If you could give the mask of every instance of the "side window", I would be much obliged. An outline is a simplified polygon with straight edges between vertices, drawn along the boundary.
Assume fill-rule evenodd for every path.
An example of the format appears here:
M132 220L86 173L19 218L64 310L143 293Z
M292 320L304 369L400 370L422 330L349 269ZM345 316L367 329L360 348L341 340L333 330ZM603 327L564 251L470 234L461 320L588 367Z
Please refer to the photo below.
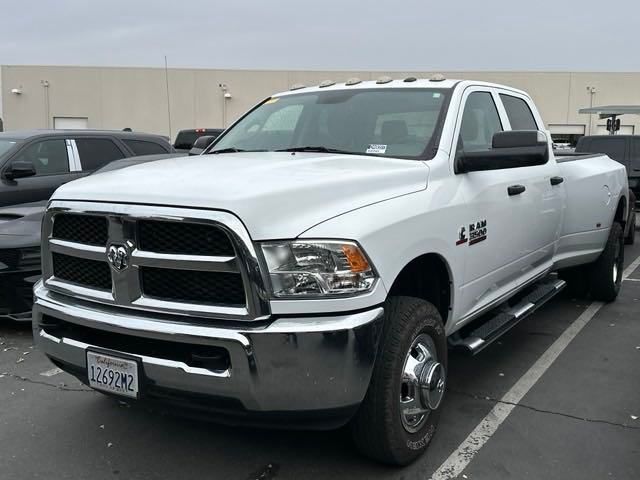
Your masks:
M75 140L79 155L82 168L85 171L93 171L103 166L112 161L126 157L112 140L104 138L100 139L96 138L79 138Z
M45 140L34 143L28 146L16 157L11 161L27 161L32 163L38 176L52 175L65 173L69 173L69 165L66 144L64 139L52 139L50 140Z
M497 109L490 92L473 92L467 98L463 113L462 122L460 132L459 143L466 152L487 150L491 148L492 144L492 138L494 134L503 130Z
M158 144L153 142L138 140L122 140L127 146L136 155L141 155L164 154L169 152Z
M537 130L538 128L533 115L526 101L520 98L504 94L500 94L500 97L505 108L512 130Z

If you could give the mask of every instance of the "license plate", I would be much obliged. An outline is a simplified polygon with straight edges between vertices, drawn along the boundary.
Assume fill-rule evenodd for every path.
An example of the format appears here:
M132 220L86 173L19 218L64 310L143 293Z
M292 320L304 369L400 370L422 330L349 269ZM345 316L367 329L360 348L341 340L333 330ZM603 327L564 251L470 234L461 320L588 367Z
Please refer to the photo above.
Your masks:
M96 389L132 398L138 398L139 392L139 384L138 363L134 361L115 356L108 355L91 351L87 351L87 372L90 386Z

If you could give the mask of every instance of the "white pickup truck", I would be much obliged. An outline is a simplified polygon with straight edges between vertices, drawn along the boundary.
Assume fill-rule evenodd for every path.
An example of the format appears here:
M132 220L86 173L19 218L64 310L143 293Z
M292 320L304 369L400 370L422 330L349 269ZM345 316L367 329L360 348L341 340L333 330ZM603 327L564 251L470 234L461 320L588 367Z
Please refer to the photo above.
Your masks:
M334 428L350 422L356 444L367 456L389 463L408 464L426 449L436 429L446 386L448 346L478 352L569 284L599 300L612 301L620 290L629 194L624 166L602 155L555 157L542 120L528 94L502 85L438 78L329 83L274 95L253 108L224 133L201 156L161 160L74 181L56 190L43 221L43 280L35 286L33 329L38 346L55 364L101 392L178 411L203 414L227 422L283 427Z

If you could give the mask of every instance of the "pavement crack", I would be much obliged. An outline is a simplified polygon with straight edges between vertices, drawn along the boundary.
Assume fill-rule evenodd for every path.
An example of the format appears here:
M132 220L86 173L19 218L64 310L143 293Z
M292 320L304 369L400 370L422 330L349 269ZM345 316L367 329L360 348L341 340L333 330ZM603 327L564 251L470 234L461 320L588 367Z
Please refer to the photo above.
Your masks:
M595 419L574 415L567 413L543 409L530 405L522 403L512 402L502 400L486 395L480 395L453 389L447 389L451 393L479 400L508 405L527 409L539 413L554 415L585 422L604 424L611 426L628 429L636 430L640 430L640 426L636 426L600 419Z
M81 388L69 387L64 384L54 384L38 380L33 379L12 373L6 373L5 376L21 381L33 384L46 386L52 388L63 391L80 392L94 392L94 390L86 388Z

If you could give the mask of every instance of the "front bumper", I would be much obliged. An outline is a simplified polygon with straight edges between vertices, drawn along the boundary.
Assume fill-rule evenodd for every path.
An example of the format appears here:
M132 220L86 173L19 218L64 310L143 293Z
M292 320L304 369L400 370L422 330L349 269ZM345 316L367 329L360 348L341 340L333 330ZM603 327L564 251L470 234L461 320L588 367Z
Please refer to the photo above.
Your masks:
M35 283L40 279L41 273L39 268L35 269L31 269L8 271L0 271L0 319L7 319L15 321L30 321L33 295L33 288Z
M346 423L363 399L368 387L382 330L383 308L377 307L355 313L332 316L286 317L258 327L237 326L214 326L204 321L93 304L50 292L39 282L34 289L33 330L37 346L57 365L86 382L86 348L96 347L135 356L141 359L141 399L185 408L185 412L205 411L228 423L246 423L288 426L334 427ZM190 346L215 348L228 352L228 365L220 368L205 368L161 354L150 354L151 349L156 352L188 349ZM109 346L114 345L129 345L119 350ZM148 346L145 350L135 351L144 344ZM169 343L175 348L159 348Z

